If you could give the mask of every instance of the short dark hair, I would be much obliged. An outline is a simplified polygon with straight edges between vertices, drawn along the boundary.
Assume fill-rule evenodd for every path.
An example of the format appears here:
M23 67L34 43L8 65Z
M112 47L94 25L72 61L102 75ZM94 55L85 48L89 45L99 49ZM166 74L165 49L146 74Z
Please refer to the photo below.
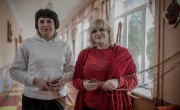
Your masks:
M37 11L35 15L35 27L37 31L38 29L38 20L40 17L49 18L53 19L54 20L55 30L59 28L59 21L58 16L53 10L47 9L41 9Z

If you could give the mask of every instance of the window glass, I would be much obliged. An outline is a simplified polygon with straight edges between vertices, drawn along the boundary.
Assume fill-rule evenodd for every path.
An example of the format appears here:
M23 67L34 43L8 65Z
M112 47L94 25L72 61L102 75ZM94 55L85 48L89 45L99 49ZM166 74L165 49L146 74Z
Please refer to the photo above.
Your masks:
M84 31L83 34L83 49L86 48L87 48L88 42L88 40L87 31Z
M81 35L82 31L82 26L80 22L77 26L77 30L75 42L75 51L76 49L75 54L75 58L77 61L77 58L79 54L82 49L82 33Z
M83 22L83 30L87 30L89 26L89 20L87 19L86 18Z
M145 59L145 68L147 69L153 66L154 64L154 18L152 13L150 12L152 11L147 8L146 11L146 32L145 47L145 51L146 49L145 54L146 58ZM153 69L150 70L146 72L145 73L145 82L143 82L147 85L146 88L150 89L152 88L153 74Z
M115 0L115 17L116 17L121 14L126 12L127 11L128 11L139 6L140 6L146 2L145 0Z
M64 39L63 37L64 41L68 42L67 41L68 39L67 36L67 32L64 33Z
M128 48L134 59L136 65L137 71L141 71L142 70L141 66L142 58L142 11L138 11L140 12L136 12L132 14L127 17L127 27L128 25L127 30L128 44Z
M72 50L72 34L70 29L68 32L68 41L67 41L69 46L70 46Z

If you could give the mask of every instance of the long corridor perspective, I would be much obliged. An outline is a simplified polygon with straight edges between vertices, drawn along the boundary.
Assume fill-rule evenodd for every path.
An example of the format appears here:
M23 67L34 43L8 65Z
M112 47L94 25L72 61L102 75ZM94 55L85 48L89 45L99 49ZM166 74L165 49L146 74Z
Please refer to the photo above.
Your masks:
M50 109L56 109L64 106L60 101L65 99L70 108L66 108L66 110L92 109L105 110L138 110L180 110L180 15L180 0L0 0L0 110L22 110L22 100L23 98L23 106L29 108L28 100L35 102L31 106L38 108L41 103L44 105L48 104ZM59 104L56 99L59 99Z

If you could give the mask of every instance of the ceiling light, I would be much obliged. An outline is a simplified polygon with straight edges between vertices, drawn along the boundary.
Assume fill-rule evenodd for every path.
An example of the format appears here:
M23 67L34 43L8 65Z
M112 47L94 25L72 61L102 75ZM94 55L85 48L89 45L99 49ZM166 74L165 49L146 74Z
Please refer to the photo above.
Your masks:
M54 10L54 7L51 1L50 0L46 6L46 8L53 10Z

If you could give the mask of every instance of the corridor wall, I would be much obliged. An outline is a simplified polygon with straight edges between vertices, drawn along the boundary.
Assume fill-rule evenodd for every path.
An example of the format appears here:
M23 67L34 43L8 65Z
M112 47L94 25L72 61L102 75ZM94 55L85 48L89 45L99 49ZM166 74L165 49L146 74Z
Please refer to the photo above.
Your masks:
M19 25L9 6L6 0L0 0L0 106L6 98L8 94L12 87L12 81L9 75L9 69L11 62L12 62L16 52L17 46L18 48L19 43L18 39L19 35L22 35L22 33ZM10 38L9 43L8 40L8 35Z

